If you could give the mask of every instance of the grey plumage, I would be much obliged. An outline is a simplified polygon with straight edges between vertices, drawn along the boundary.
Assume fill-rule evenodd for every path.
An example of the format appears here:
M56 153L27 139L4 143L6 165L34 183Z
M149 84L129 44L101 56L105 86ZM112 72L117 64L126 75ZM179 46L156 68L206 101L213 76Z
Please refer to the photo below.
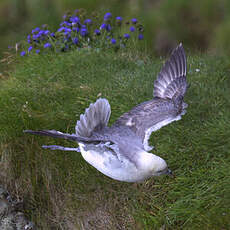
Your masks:
M153 93L154 97L164 98L168 98L171 99L176 96L180 95L184 97L187 88L186 75L187 65L186 61L186 57L182 44L180 44L173 52L170 58L164 65L157 78L154 83L154 89Z
M95 103L90 105L80 117L75 129L76 134L67 134L52 130L41 130L39 131L25 130L26 133L49 136L56 138L62 138L78 142L80 147L80 150L84 159L104 174L118 180L129 181L137 181L142 180L152 175L160 175L169 171L164 160L157 156L146 152L152 149L148 144L148 140L152 132L157 130L166 125L174 121L181 119L181 115L185 114L187 105L183 100L187 89L186 74L186 56L181 43L172 53L171 57L164 65L157 78L154 83L154 95L153 99L139 104L128 112L123 114L111 127L107 126L110 117L111 111L109 103L106 99L98 99ZM79 148L68 148L60 146L53 145L43 147L55 150L79 151Z
M92 135L92 132L98 129L101 129L107 125L110 117L111 111L110 105L106 99L99 99L101 100L97 100L94 104L90 104L89 108L86 109L84 114L85 115L81 114L80 119L77 123L76 128L76 133L78 136L89 137Z
M152 100L144 102L135 107L128 112L122 115L116 122L117 125L124 125L128 126L141 138L144 143L145 140L145 149L148 150L152 149L152 147L148 146L148 139L152 132L157 130L162 127L172 122L180 119L180 116L185 114L186 110L187 104L183 102L183 99L187 89L186 74L186 58L184 50L181 43L173 52L170 58L164 65L157 78L154 83L154 97Z

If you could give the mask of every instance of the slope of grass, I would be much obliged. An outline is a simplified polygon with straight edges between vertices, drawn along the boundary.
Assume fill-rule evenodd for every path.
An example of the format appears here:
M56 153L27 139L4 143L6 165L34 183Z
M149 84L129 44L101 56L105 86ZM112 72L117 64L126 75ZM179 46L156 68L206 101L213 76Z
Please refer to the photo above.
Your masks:
M175 174L175 178L165 176L152 178L142 183L124 183L113 180L103 175L84 161L80 154L73 152L52 151L41 149L42 144L58 144L66 146L75 146L75 144L62 140L27 135L21 132L25 129L54 129L65 132L73 133L76 121L88 105L99 97L104 97L109 100L112 110L110 124L114 122L120 115L139 103L152 98L153 82L164 61L156 59L140 58L132 56L86 51L54 55L32 56L21 59L8 79L0 81L0 182L5 184L14 195L23 199L28 217L35 221L40 229L230 229L230 186L229 182L230 160L230 131L229 127L230 107L230 89L229 64L227 59L214 57L209 57L205 55L188 57L188 80L191 85L186 96L185 100L189 105L187 113L182 120L173 123L154 133L151 137L151 141L155 148L154 153L164 158Z

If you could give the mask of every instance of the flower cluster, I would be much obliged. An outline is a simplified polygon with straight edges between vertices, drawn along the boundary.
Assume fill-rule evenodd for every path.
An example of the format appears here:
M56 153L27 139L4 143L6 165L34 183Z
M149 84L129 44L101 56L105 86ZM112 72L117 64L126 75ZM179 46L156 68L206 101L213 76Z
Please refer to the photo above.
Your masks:
M75 48L79 49L88 47L95 48L113 48L117 50L121 48L127 47L128 42L132 37L132 40L143 40L143 26L139 24L136 18L131 19L131 21L124 22L122 17L118 16L118 17L113 18L111 13L107 12L104 16L102 21L95 16L94 19L86 18L84 14L80 13L82 12L77 10L72 14L66 14L63 16L63 20L60 25L56 32L52 32L49 30L47 25L44 25L40 28L38 27L32 30L32 31L27 37L27 41L25 46L24 44L24 50L21 51L20 55L23 56L30 53L35 53L46 52L50 50L57 52L64 52L69 50Z

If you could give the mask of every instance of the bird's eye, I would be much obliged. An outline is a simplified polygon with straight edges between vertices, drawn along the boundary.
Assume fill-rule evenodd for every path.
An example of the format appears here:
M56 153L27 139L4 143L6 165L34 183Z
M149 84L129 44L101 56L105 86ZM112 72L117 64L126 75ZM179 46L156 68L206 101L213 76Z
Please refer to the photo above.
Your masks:
M168 169L167 168L162 170L157 171L157 173L161 173L159 174L165 173Z

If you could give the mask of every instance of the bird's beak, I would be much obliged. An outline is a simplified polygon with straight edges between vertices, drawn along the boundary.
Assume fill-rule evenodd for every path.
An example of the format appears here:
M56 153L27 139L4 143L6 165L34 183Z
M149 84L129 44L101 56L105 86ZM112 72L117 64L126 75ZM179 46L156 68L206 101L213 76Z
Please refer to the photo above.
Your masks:
M167 172L166 173L167 175L175 177L174 176L174 175L172 171L170 171L172 170L168 168Z

